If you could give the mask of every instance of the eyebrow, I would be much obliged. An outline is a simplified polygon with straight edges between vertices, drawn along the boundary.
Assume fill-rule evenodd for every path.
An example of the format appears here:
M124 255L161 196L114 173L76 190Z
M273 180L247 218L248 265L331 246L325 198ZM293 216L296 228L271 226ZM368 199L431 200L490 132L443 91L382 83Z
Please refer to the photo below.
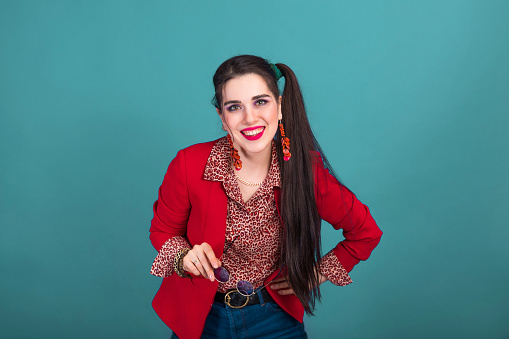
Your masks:
M252 97L252 101L258 100L258 99L266 97L270 97L270 95L266 94L262 94ZM225 106L229 104L239 104L242 102L238 100L231 100L224 103L223 106Z

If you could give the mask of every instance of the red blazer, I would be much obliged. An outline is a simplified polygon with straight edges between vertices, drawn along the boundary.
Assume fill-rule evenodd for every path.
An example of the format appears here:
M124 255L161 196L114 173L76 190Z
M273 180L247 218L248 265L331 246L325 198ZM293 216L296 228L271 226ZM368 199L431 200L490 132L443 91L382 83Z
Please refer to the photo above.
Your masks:
M227 211L227 197L221 181L209 181L202 178L208 157L216 141L191 146L178 152L176 157L170 164L159 191L158 199L154 204L154 217L151 222L150 239L157 252L170 237L179 235L187 238L191 246L205 242L211 245L217 258L221 256L224 247ZM379 242L382 233L371 216L367 207L360 202L345 186L340 186L323 166L320 161L315 164L315 194L319 213L322 219L328 222L336 229L342 228L345 239L334 248L334 253L348 272L361 260L366 260ZM174 274L164 279L155 297L152 304L159 317L181 338L199 338L203 330L206 318L212 306L218 283L198 278L193 279L181 278ZM304 309L298 298L293 295L282 296L270 289L267 289L275 301L287 312L302 323ZM280 190L276 186L274 190L277 207L280 211ZM279 272L275 272L266 279L265 284L272 279Z

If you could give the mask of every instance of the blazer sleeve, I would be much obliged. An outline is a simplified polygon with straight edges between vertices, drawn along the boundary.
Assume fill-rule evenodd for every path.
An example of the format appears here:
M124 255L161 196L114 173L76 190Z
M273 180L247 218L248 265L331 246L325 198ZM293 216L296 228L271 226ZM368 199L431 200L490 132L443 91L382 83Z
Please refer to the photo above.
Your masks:
M318 211L321 218L331 224L337 230L341 228L345 239L337 244L333 251L339 261L346 270L349 273L360 260L367 260L373 250L378 244L382 235L382 232L371 215L367 206L360 202L352 192L345 186L340 183L324 167L320 157L318 156L315 162L315 194L317 202Z
M159 252L164 244L171 238L178 236L186 237L187 223L191 206L189 199L187 180L186 161L186 157L185 150L180 150L170 164L159 189L158 197L153 206L154 216L151 222L150 233L150 239L155 249Z

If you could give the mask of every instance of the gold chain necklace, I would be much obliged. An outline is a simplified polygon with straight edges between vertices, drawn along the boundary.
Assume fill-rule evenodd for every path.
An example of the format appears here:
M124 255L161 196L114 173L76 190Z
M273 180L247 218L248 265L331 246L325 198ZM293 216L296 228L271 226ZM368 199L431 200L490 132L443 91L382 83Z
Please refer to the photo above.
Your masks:
M234 173L236 178L242 183L248 186L256 187L257 186L261 186L263 182L262 180L262 182L254 183L249 182L242 179L235 173Z

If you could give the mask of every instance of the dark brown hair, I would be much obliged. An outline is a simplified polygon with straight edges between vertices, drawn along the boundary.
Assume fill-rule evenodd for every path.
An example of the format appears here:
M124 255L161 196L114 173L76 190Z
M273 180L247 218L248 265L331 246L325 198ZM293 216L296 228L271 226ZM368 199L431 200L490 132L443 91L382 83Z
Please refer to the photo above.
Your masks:
M317 275L318 263L321 257L321 221L317 208L315 198L315 183L312 163L314 154L319 153L326 165L330 167L313 134L307 116L303 99L297 79L292 70L284 64L278 62L277 67L284 76L285 83L282 95L282 110L283 122L286 136L290 139L292 155L290 161L283 161L282 147L277 147L279 163L281 172L281 217L285 230L285 235L282 259L287 268L288 279L291 286L307 313L313 314L316 299L320 300L319 280ZM248 55L241 55L229 59L219 66L213 78L215 93L212 103L222 114L222 99L223 89L227 81L233 78L247 74L256 74L263 77L275 98L279 98L278 80L274 71L268 61L259 57ZM279 129L276 135L277 145L281 145L281 135Z

